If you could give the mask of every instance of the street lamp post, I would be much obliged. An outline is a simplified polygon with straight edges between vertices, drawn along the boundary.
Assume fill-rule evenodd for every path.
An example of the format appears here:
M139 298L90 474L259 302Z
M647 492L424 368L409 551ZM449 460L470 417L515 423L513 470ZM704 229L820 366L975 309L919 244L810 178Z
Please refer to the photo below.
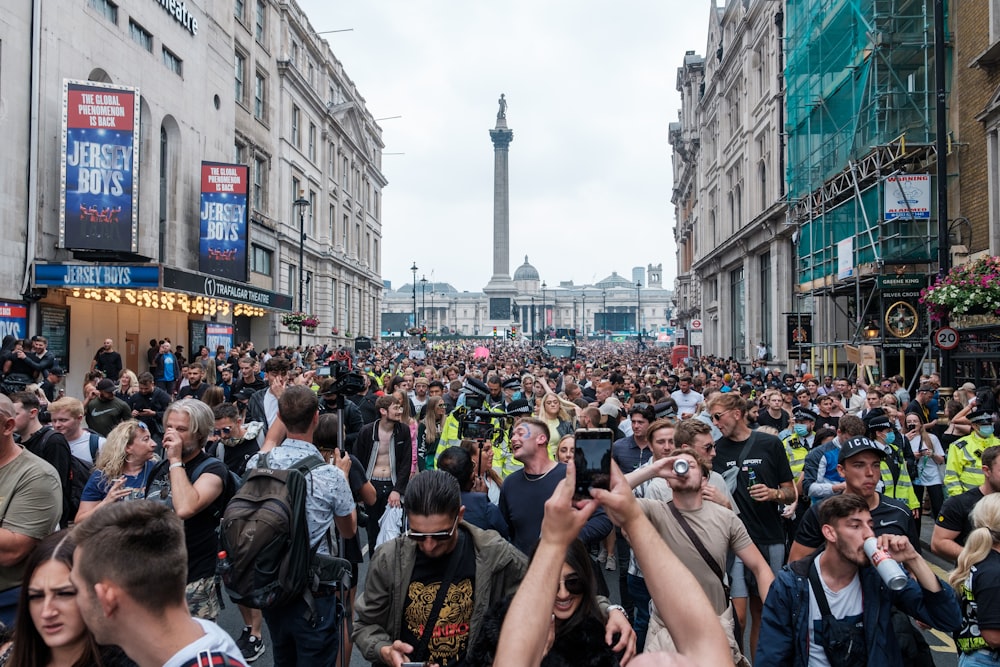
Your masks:
M582 331L584 342L587 338L587 325L586 302L586 293L585 290L582 294Z
M607 339L607 334L603 332L608 331L607 316L607 295L606 288L602 288L603 308L603 321L602 332L606 341Z
M413 275L412 284L412 301L413 305L412 309L413 313L413 325L414 327L418 326L416 299L416 273L418 268L414 261L410 269Z
M637 297L637 315L636 320L637 342L637 351L641 351L643 347L642 336L642 330L641 321L642 317L641 300L641 296L640 292L641 286L641 281L637 281L636 285Z
M542 316L541 314L542 322L543 338L547 338L547 324L546 301L546 295L545 293L547 286L544 280L541 285L542 291Z
M304 244L305 240L304 219L305 210L310 206L309 200L304 197L304 191L300 190L298 199L294 201L294 206L299 214L299 246L298 277L299 281L298 300L298 305L300 312L305 313L304 300L305 269L304 266ZM302 341L302 325L298 326L298 345L301 349Z
M426 326L427 321L426 304L426 293L427 279L425 274L420 280L421 284L421 326Z
M530 297L531 301L530 324L533 342L537 342L537 317L535 303L535 299L533 295Z

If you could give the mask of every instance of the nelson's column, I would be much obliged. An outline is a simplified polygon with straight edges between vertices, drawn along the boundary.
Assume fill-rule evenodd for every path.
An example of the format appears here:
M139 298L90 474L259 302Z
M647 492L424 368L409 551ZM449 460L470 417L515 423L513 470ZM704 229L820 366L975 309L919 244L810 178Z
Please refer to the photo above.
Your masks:
M501 330L511 325L512 304L517 292L509 273L509 191L508 162L509 146L513 138L513 131L507 128L506 117L507 102L501 93L495 128L489 131L494 148L494 203L493 216L494 232L493 275L483 290L489 300L487 328L495 326Z

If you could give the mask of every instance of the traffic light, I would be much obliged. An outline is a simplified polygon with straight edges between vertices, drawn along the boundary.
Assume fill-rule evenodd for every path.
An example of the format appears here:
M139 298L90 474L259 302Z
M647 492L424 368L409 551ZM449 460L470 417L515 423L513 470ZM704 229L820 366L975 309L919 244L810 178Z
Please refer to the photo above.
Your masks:
M494 326L493 329L493 337L496 338L497 336L498 331L496 326Z
M422 342L426 342L427 338L427 327L423 325L420 336L420 341Z
M510 330L509 337L510 340L512 341L516 340L516 335L517 333L516 326L512 326Z

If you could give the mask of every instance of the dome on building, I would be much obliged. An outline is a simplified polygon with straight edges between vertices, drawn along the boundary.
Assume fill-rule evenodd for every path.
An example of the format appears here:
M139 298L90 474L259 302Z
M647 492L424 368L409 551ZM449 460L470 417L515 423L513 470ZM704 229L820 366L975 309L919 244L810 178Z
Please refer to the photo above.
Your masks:
M619 275L614 271L611 275L600 281L595 284L595 287L602 289L624 288L633 289L635 288L635 283L624 277Z
M528 262L528 257L526 254L524 264L518 267L513 276L513 281L539 281L539 275L537 269Z

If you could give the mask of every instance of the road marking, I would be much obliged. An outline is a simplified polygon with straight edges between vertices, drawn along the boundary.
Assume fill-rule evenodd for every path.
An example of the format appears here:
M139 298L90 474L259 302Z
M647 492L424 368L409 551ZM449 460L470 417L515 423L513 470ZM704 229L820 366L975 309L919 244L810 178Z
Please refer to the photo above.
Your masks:
M932 651L955 654L957 648L951 635L942 631L931 628L925 632L940 640L941 644L931 644L929 641L929 647ZM925 559L934 574L938 576L942 581L947 582L948 572L944 570L937 565Z

